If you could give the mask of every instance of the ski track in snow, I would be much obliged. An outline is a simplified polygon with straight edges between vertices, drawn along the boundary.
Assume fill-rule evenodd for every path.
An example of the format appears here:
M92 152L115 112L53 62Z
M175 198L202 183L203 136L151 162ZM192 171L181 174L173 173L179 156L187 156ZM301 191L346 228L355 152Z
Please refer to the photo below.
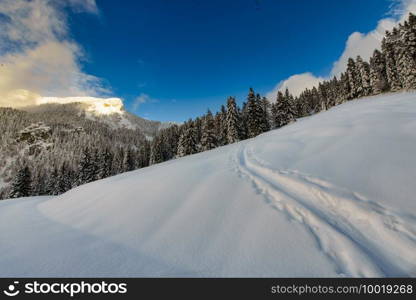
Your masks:
M264 196L268 204L305 226L308 231L314 236L320 248L325 254L336 266L336 270L340 276L369 277L389 276L400 277L416 276L416 220L415 216L396 213L389 209L375 202L370 201L356 193L337 187L330 183L296 171L288 170L276 170L268 166L266 162L255 156L251 146L249 142L242 144L231 156L232 163L237 173L251 181L256 189Z

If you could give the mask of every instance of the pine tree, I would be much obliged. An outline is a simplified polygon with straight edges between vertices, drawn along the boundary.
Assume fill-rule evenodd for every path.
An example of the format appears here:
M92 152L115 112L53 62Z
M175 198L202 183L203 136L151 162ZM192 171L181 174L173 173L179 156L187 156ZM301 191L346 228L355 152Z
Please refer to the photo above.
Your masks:
M330 108L338 104L336 103L341 100L339 98L340 90L339 92L340 86L340 84L338 79L335 75L329 83L329 90L328 105L327 103L328 108Z
M261 99L259 104L261 116L261 124L262 132L266 132L270 130L270 105L271 107L270 103L266 97L261 98Z
M247 123L248 137L251 138L256 136L262 133L263 131L262 125L263 113L261 108L260 97L255 95L254 91L251 87L247 98Z
M113 157L113 155L108 148L104 149L100 154L100 161L98 173L98 177L101 179L106 178L112 175Z
M193 126L192 121L189 121L185 126L180 136L178 144L178 152L176 156L181 157L197 153L196 145L194 137L194 130Z
M340 79L339 87L339 91L340 95L339 95L337 104L339 104L343 103L349 99L350 99L351 92L351 88L349 82L349 78L347 73L342 73Z
M241 128L240 127L240 121L239 114L236 103L235 98L231 97L229 97L227 101L227 112L226 116L227 124L227 138L228 144L231 144L239 141L240 139Z
M135 162L133 152L131 148L128 148L125 154L123 161L123 168L124 172L127 172L135 170Z
M408 31L406 37L406 43L407 47L406 50L408 54L409 59L413 59L413 64L410 65L414 67L414 63L416 62L416 17L413 13L409 13L408 22Z
M408 29L406 40L407 48L408 53L409 51L409 55L415 62L416 60L416 17L413 13L409 13L408 22Z
M217 147L217 140L215 134L215 127L214 120L212 114L210 110L209 109L204 119L202 131L202 137L201 141L202 151L205 151L213 149Z
M193 133L194 139L196 146L197 152L200 152L202 147L201 146L202 133L203 121L200 117L197 117L194 121L190 121L193 125Z
M403 88L412 89L416 87L416 64L414 55L416 44L415 37L416 32L412 30L412 25L409 23L415 17L409 16L409 22L407 20L403 25L399 25L399 40L395 44L396 53L397 61L397 67L398 73L402 83Z
M300 94L296 101L296 114L299 118L307 116L309 114L310 110L309 104L308 97L309 90L306 90ZM277 110L273 104L272 106L272 120L276 120L275 116L277 115ZM274 121L271 123L274 124Z
M71 182L67 165L63 163L58 173L57 179L54 188L53 195L59 195L64 193L70 189L72 185Z
M31 194L35 196L45 195L49 194L46 192L47 178L48 178L44 169L35 169L32 173L32 190Z
M316 112L324 111L327 110L327 90L323 83L321 81L318 86L319 102L319 103L316 107Z
M138 167L141 168L149 166L150 161L151 149L151 145L149 141L145 140L141 143L139 150L140 155L139 156ZM176 150L175 153L176 155Z
M161 135L157 135L153 140L151 144L150 153L150 160L149 164L151 165L163 162L164 161L163 148L163 144L162 137Z
M73 169L69 163L67 170L66 183L67 185L66 190L70 190L76 183L77 178L77 174L76 170Z
M375 95L379 94L387 90L388 86L387 82L386 71L385 59L380 51L376 49L373 53L373 55L370 59L370 83L372 90L372 94Z
M243 102L241 110L241 112L239 112L240 118L241 116L240 131L241 129L240 136L241 140L244 140L248 138L248 112L247 103L245 102Z
M387 31L385 37L382 42L382 52L385 59L386 65L386 76L390 91L396 91L401 90L402 86L400 82L399 75L397 71L396 60L394 44L394 40L397 38L396 35L397 33L394 34Z
M332 94L331 86L331 82L329 81L325 81L323 82L323 86L324 88L326 93L326 97L323 99L322 100L322 110L326 110L330 109L331 105L330 106Z
M56 185L59 173L57 168L54 164L54 166L51 166L51 168L48 168L44 175L45 177L44 185L43 190L43 194L46 195L56 195L55 190Z
M259 130L259 134L260 134L266 131L268 126L267 121L265 118L265 114L266 114L263 109L263 103L260 94L256 94L256 104L255 109L256 107L255 115L256 113L256 118L258 121Z
M49 174L46 186L46 189L48 193L48 195L59 195L58 191L58 187L59 173L58 168L55 166L54 165L52 172Z
M316 113L320 111L322 107L321 100L321 96L319 92L317 87L315 86L314 86L311 91L311 102L313 103L312 108L313 106L313 112Z
M93 181L101 179L100 177L101 159L99 151L97 148L95 148L92 154L91 159L91 165L92 163L91 169L93 180Z
M272 127L273 129L281 127L280 126L279 127L280 123L278 108L277 101L276 103L272 103L271 107L271 111ZM279 95L278 93L277 99L279 99ZM281 91L277 92L280 93L280 92Z
M222 146L227 144L227 128L226 111L225 107L222 105L220 110L215 116L214 120L216 136L216 142L218 146Z
M92 157L90 151L88 147L87 147L83 150L81 159L78 166L78 174L77 178L76 183L77 186L94 181L96 175L95 171L95 167L93 164Z
M362 59L361 56L357 56L356 61L357 72L358 72L360 81L358 84L360 85L359 94L358 96L367 96L371 94L370 73L370 68L369 64Z
M285 97L280 91L278 93L277 100L275 104L275 110L274 108L275 114L274 120L275 124L275 128L278 128L286 125L290 123L295 121L295 115L296 115L291 103L291 97L287 90Z
M123 161L124 163L125 152L123 148L121 147L117 147L115 151L114 159L113 160L112 175L120 174L120 173L124 172L124 168Z
M179 136L178 131L178 126L174 125L162 131L163 142L164 148L164 156L165 160L168 160L173 158L176 156L178 143Z
M361 77L357 69L355 61L351 58L349 58L348 61L346 74L347 74L349 86L350 87L349 91L350 91L348 98L350 100L360 96L361 94L362 86L360 82L361 81Z
M26 197L31 195L31 173L29 167L26 165L19 169L12 182L11 187L9 198L15 198Z

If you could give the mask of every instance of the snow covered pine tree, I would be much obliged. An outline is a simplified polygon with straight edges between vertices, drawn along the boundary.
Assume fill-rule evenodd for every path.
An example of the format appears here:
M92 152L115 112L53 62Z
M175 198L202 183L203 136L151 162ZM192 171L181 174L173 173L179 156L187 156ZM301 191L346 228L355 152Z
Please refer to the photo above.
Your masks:
M18 172L14 178L11 186L11 190L9 196L11 198L13 198L26 197L31 195L31 174L30 170L28 166L24 166L20 168Z

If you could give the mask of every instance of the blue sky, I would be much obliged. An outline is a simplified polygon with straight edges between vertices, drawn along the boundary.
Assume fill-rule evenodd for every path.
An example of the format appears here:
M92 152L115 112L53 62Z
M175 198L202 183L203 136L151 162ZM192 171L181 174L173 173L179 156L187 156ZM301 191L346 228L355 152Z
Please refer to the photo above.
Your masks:
M39 32L51 34L52 38L41 45L57 44L68 59L68 68L74 67L70 56L81 57L74 48L60 43L54 32L65 27L67 31L65 38L82 48L81 72L99 77L111 91L111 95L122 98L127 109L146 118L164 121L182 121L202 114L209 108L216 111L228 96L236 96L239 102L245 100L249 86L264 95L272 90L281 81L295 74L311 72L316 76L329 76L334 62L338 60L346 48L346 40L355 31L367 33L377 28L377 22L388 13L393 0L312 0L139 0L135 1L93 0L66 0L69 6L64 9L68 17L64 27L60 22L59 15ZM34 51L25 50L27 58ZM12 7L16 3L7 0Z

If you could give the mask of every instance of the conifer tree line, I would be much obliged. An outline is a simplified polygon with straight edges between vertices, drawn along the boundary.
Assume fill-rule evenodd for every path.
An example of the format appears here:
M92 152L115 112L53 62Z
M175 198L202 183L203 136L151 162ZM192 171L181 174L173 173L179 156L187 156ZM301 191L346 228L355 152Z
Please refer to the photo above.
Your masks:
M381 46L381 50L376 49L368 62L358 56L354 59L349 57L346 71L342 73L337 77L322 82L316 87L304 90L299 96L295 97L286 89L284 92L278 91L274 102L262 97L250 88L246 101L239 108L234 97L229 97L226 104L214 116L210 110L204 115L193 120L189 120L182 125L160 131L151 145L151 157L157 157L157 160L151 160L150 165L177 157L181 157L233 143L256 136L267 131L281 127L296 121L296 119L314 114L350 100L368 96L376 95L387 92L416 89L416 16L411 13L406 21L394 28L391 32L387 31Z
M150 143L140 129L112 128L100 119L92 120L79 114L79 110L73 104L65 104L40 109L40 112L31 112L7 108L0 108L0 172L0 199L42 195L59 195L77 186L90 182L125 172L148 166L150 155Z
M3 134L0 143L0 169L8 170L10 185L0 191L0 198L14 198L35 195L57 195L77 186L114 175L185 156L255 137L265 132L290 124L300 118L314 114L353 99L389 92L416 89L416 16L411 13L406 21L385 34L380 50L376 49L368 62L359 57L348 59L347 69L337 77L322 82L316 87L304 90L300 95L295 97L287 90L277 92L276 99L266 99L250 88L246 100L240 107L234 97L229 97L216 114L208 110L206 114L179 125L173 125L159 131L150 142L139 130L120 129L115 130L101 124L81 118L67 122L61 120L69 114L55 115L53 120L49 115L30 119L25 112L12 109L0 109L0 120L10 120L5 122L0 122L0 130ZM19 134L14 128L26 128L19 137L24 140L30 137L31 145L27 147L25 155L17 155L22 152L21 144L14 141ZM49 120L50 130L46 125L33 126L32 121ZM18 156L13 165L7 165L6 157Z

